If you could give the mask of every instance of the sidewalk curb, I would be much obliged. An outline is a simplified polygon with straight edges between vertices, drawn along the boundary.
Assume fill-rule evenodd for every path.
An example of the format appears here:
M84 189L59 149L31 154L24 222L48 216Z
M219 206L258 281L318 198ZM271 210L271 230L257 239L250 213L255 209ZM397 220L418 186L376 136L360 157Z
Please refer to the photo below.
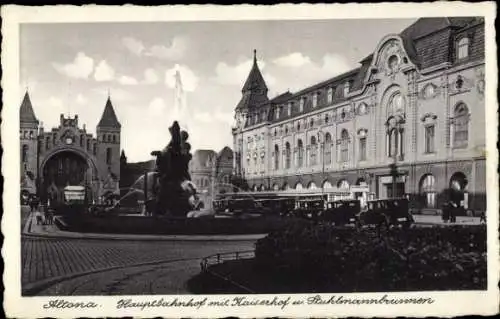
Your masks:
M64 239L77 239L100 240L127 241L240 241L257 240L266 236L268 234L229 235L131 235L115 234L117 235L107 234L87 233L89 234L82 233L60 232L51 234L47 233L35 233L30 230L29 232L23 230L22 235L29 238L41 238Z
M109 271L131 268L146 266L152 266L162 264L179 262L193 260L197 260L200 258L183 258L179 259L167 260L162 260L154 261L143 263L127 265L121 265L81 272L58 276L45 279L38 281L25 284L21 285L23 286L21 295L29 297L30 296L36 296L36 292L37 293L59 283L81 277Z

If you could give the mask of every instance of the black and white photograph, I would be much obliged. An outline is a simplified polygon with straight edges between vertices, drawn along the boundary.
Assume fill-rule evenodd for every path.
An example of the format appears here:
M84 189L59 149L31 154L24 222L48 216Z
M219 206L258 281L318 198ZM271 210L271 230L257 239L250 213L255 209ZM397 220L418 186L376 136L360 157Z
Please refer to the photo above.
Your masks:
M354 298L377 295L360 303L425 305L435 302L426 292L445 294L452 300L455 292L498 297L498 287L491 285L498 272L489 261L500 253L492 240L498 241L498 175L494 168L496 135L488 135L498 107L491 81L496 85L496 61L487 60L492 15L474 14L474 10L418 11L412 15L377 17L356 16L295 18L197 19L195 15L185 20L110 21L74 20L18 22L16 29L16 78L3 77L2 86L9 80L13 105L4 104L10 113L2 112L2 144L5 154L1 171L19 170L6 178L4 200L16 201L4 211L3 234L9 214L16 243L6 247L18 257L13 277L22 300L39 300L37 311L102 307L94 298L115 297L112 309L142 310L146 307L190 307L192 311L206 307L272 306L281 311L293 302L308 307L330 304L355 307ZM490 300L484 299L485 311L498 311ZM203 296L220 298L214 304ZM288 296L302 296L301 303ZM482 303L479 296L469 300Z

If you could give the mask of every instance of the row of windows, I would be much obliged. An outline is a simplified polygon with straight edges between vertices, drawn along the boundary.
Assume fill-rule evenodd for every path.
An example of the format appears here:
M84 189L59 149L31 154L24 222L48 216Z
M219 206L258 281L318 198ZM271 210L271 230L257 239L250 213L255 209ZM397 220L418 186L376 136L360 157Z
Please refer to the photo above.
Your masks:
M28 130L30 131L23 130L25 131L20 131L21 140L22 139L32 139L36 138L35 134L33 130Z
M210 186L210 178L208 177L202 177L204 178L199 178L195 179L195 185L196 185L201 188L205 188ZM231 181L230 175L224 175L221 177L219 177L218 185L225 186L226 186L230 185Z
M260 112L249 115L247 125L253 125L263 121L267 121L268 114L266 110L261 110ZM332 86L327 89L327 94L326 101L327 105L332 103L334 100L334 96L336 91L336 87ZM311 102L312 108L316 108L319 104L319 100L321 92L317 91L312 94L311 98ZM307 96L299 98L298 108L298 112L302 113L308 100ZM344 97L349 93L352 83L351 79L343 84L343 88L342 92ZM284 106L279 106L274 109L274 113L275 119L280 119L283 113ZM287 115L288 117L292 115L292 111L296 103L292 101L286 105Z
M463 103L459 103L454 110L453 125L453 147L458 148L467 147L468 141L468 119L469 115L467 106ZM405 130L401 127L394 127L387 130L386 139L386 148L388 157L398 157L402 160L404 153L404 136ZM341 133L340 138L337 142L338 148L338 158L339 162L345 162L349 161L349 148L350 138L347 130L343 129ZM435 153L435 124L424 125L424 153ZM360 130L358 146L358 161L365 161L367 157L367 141L366 130ZM309 146L309 165L313 166L318 164L318 140L315 136L311 136ZM333 145L330 133L326 133L324 137L324 163L328 166L332 161L332 151ZM297 139L297 167L304 167L304 144L301 139ZM284 169L291 169L291 145L286 141L284 153ZM274 145L274 150L273 154L274 160L273 166L274 170L280 169L280 149L278 145ZM257 153L254 153L254 165L257 165L258 158ZM261 156L261 162L265 164L265 156ZM250 166L250 158L248 155L247 160Z
M119 136L115 134L104 134L102 137L102 142L111 143L115 143L119 142Z

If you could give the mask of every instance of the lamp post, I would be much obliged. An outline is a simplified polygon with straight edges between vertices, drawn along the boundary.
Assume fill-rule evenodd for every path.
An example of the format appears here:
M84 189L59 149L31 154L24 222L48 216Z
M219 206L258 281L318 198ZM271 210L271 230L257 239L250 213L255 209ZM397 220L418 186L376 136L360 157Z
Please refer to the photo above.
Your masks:
M394 163L390 164L390 173L392 176L392 198L396 198L396 189L398 173L397 166L397 153L396 151L393 157L393 162Z

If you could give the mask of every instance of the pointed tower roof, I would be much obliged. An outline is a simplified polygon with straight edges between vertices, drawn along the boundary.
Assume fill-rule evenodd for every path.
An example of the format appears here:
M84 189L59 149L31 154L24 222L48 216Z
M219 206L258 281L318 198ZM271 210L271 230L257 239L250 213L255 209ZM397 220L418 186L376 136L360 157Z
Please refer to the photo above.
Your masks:
M253 65L247 78L242 89L243 96L240 101L236 107L236 110L243 109L253 108L265 103L269 100L267 96L268 89L257 63L256 50L254 50L254 56Z
M29 95L28 91L26 91L20 108L20 122L29 123L34 123L38 124L39 122L35 116L31 101Z
M98 127L117 128L121 128L121 125L118 120L113 107L109 95L104 110L104 111L100 120L97 126Z
M257 61L256 54L256 50L254 50L254 56L252 68L247 78L242 89L242 92L256 90L254 89L267 90L268 89L263 77L258 66Z

